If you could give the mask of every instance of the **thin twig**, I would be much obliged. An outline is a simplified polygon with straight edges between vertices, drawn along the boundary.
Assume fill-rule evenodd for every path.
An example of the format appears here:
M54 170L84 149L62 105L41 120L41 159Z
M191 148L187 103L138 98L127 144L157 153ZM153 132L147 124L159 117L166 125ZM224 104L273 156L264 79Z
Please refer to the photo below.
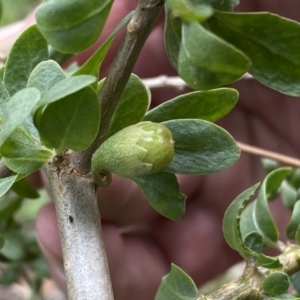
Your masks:
M248 145L248 144L237 142L237 143L240 148L242 152L248 153L252 155L256 155L257 156L270 158L282 163L292 166L296 167L300 167L300 160L289 156L270 151L260 148Z
M160 76L151 78L147 78L143 79L143 83L151 89L170 88L174 88L180 90L182 90L187 87L187 85L184 80L177 76L170 76L162 75ZM249 79L253 79L253 77L248 73L247 73L241 77L241 80Z

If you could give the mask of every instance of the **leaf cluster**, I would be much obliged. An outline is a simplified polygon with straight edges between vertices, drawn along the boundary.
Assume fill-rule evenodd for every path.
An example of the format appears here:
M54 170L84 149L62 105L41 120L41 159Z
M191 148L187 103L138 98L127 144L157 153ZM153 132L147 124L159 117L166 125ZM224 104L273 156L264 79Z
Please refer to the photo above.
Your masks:
M223 231L225 239L231 248L237 251L246 261L246 268L242 276L230 284L220 288L220 290L208 296L200 295L191 278L177 266L172 266L170 274L164 277L157 293L156 299L218 299L224 295L222 299L234 299L238 300L247 299L259 299L268 295L271 299L300 299L293 295L300 295L299 284L300 270L298 260L300 248L299 231L300 225L299 210L298 206L299 200L295 192L295 188L300 186L296 179L299 175L299 169L293 170L289 168L276 168L266 176L262 184L258 183L249 188L236 197L227 209L223 221ZM279 232L271 214L269 204L274 198L275 194L280 195L284 205L292 211L291 219L286 229L287 242L279 241ZM276 256L267 256L263 250L270 247L274 248L280 253ZM291 284L295 291L291 294L286 293ZM266 163L270 166L270 160Z
M15 282L18 282L20 278L24 278L30 287L33 297L39 294L43 278L48 277L48 268L45 260L37 242L34 231L34 223L37 212L47 199L45 194L39 194L25 179L21 179L14 183L10 191L0 198L0 261L1 265L0 284L7 286Z
M117 27L85 64L69 75L54 61L50 59L47 44L51 39L46 41L36 25L29 28L17 39L10 52L3 72L3 76L0 86L0 106L3 129L0 134L0 152L7 167L15 173L25 176L37 170L57 155L70 150L79 152L88 148L94 141L98 133L101 120L101 105L97 100L103 81L97 82L100 67L116 33L129 20L129 14ZM170 164L161 173L140 177L132 178L140 187L151 205L163 215L172 219L178 219L184 212L185 196L180 193L175 174L202 175L222 170L233 164L239 158L239 149L230 135L220 127L212 123L228 113L236 103L239 94L231 88L223 88L206 91L198 91L179 96L149 111L151 94L148 89L136 75L132 75L129 80L110 123L106 139L123 129L141 121L149 121L163 124L171 131L175 144L175 154ZM10 180L1 178L7 189L17 178L11 177ZM100 162L95 161L95 169Z
M237 104L238 91L223 86L234 82L247 72L262 83L285 94L299 96L299 50L300 25L296 22L268 13L233 13L233 7L239 3L235 0L167 0L164 33L166 52L173 67L194 91L174 98L150 110L151 94L140 78L135 75L131 75L107 129L107 140L125 128L144 121L162 124L171 131L174 142L174 156L167 167L156 173L131 178L140 188L151 205L164 216L177 221L184 214L186 197L180 192L176 174L191 175L205 175L222 170L230 166L238 159L240 151L234 140L225 130L213 123L228 113ZM73 53L89 47L96 39L104 26L112 1L93 1L82 7L78 1L59 1L51 0L44 3L37 12L38 25L30 26L15 42L10 52L5 66L1 69L0 92L0 115L2 126L0 134L0 154L5 164L12 172L11 176L0 179L0 196L4 198L2 212L6 219L12 216L21 203L19 198L9 198L10 189L20 185L23 178L59 156L68 153L85 151L95 142L101 126L102 104L99 97L104 80L98 82L99 70L116 34L132 15L126 16L84 65L71 72L65 72L56 61L50 58L48 44L52 45L56 50L66 53ZM256 200L248 204L259 185L255 185L245 191L234 200L226 212L223 224L224 236L230 246L255 265L267 269L260 293L275 297L284 297L289 281L284 263L277 257L270 257L262 253L265 246L278 247L279 234L269 210L268 202L281 187L285 205L293 211L286 235L299 243L300 238L299 219L299 174L287 168L273 170L262 183ZM199 296L193 283L179 268L173 266L170 275L164 279L155 299L206 299ZM109 174L109 170L102 170L103 162L94 158L92 168L99 173ZM73 12L66 18L62 18L66 11ZM10 238L5 236L4 250ZM58 17L62 22L56 23ZM289 176L289 181L283 181Z

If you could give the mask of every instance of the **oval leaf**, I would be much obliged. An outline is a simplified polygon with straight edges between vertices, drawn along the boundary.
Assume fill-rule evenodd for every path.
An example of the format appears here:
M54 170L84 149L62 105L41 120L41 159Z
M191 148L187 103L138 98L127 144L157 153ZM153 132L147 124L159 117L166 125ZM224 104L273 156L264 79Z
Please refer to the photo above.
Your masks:
M192 23L184 24L182 30L182 39L178 61L178 72L180 76L191 87L197 90L204 90L219 87L234 82L247 72L251 65L249 60L242 52L205 29L199 23Z
M1 153L4 158L4 161L8 168L17 173L22 174L28 174L33 172L39 169L42 165L46 163L53 154L52 152L46 149L41 148L35 140L25 131L22 128L18 127L13 133L6 141L1 148Z
M167 5L166 7L165 5L165 16L164 37L165 49L170 63L175 70L179 69L178 68L178 60L181 42L181 30L182 22L180 18L174 18Z
M6 103L10 98L10 97L9 93L7 89L1 79L0 81L0 115L2 118L4 108L6 104Z
M173 220L177 220L184 214L185 210L185 202L186 196L180 193L178 181L175 175L161 172L162 173L158 173L136 177L132 178L140 188L151 206L164 216Z
M19 197L9 197L5 196L0 198L0 219L9 219L20 206L22 201L23 200Z
M273 194L277 191L285 177L291 173L291 168L279 168L268 174L263 182L256 201L254 203L254 208L253 215L254 223L258 232L263 236L265 243L271 245L277 242L279 235L278 230L272 217L269 209L268 202L268 196Z
M298 200L297 190L292 186L290 184L288 181L283 181L281 187L281 196L283 204L289 209L292 210L297 200Z
M17 175L13 175L8 177L2 178L0 178L0 197L2 197L12 186L17 179Z
M50 45L59 52L73 54L80 52L90 47L98 38L104 26L113 2L113 0L93 0L88 2L74 1L66 1L54 0L52 1L45 1L40 5L36 11L36 20L40 30Z
M242 212L246 205L259 187L259 182L253 186L249 188L242 193L236 198L233 201L229 206L226 211L223 220L223 233L226 241L230 247L239 252L241 256L245 258L253 256L256 256L256 253L246 248L243 242L240 229L240 219Z
M175 151L173 159L169 166L163 171L165 172L190 175L199 175L213 173L224 169L230 166L239 158L240 150L233 139L225 130L214 124L206 121L189 119L182 120L178 119L161 123L169 128L172 133L173 139L175 142Z
M289 180L289 181L293 187L296 187L294 188L299 189L300 187L300 168L298 168L294 170L292 175L290 179Z
M274 272L269 275L263 282L262 289L263 287L264 292L270 295L271 296L276 296L282 294L286 292L289 286L290 282L289 278L287 274L283 272Z
M292 96L300 96L300 91L299 81L300 75L300 55L299 51L300 35L300 24L296 22L274 14L264 12L254 13L225 13L217 12L208 22L209 29L217 34L243 51L252 60L252 66L249 71L257 80L271 88Z
M196 286L192 279L181 269L177 265L172 264L170 273L168 275L164 276L155 297L155 300L167 300L165 299L174 300L199 300L200 295Z
M15 129L23 123L33 110L36 104L40 99L40 93L37 89L33 88L26 88L16 93L7 103L5 107L5 112L3 118L3 128L0 134L0 148L8 137L13 133Z
M94 82L96 81L96 77L89 75L77 75L79 76L69 77L62 80L57 83L51 88L48 91L38 104L37 107L42 107L57 101L78 91L88 86Z
M4 75L4 83L11 96L13 95L18 91L26 87L27 85L28 78L31 72L35 67L39 63L49 58L48 49L47 43L35 25L33 25L24 31L15 42L9 54L6 64Z
M297 230L300 225L300 201L297 201L294 206L291 218L288 225L286 229L286 234L289 239L295 239L295 237Z
M278 257L273 257L267 256L263 254L259 254L257 258L257 263L261 266L269 269L273 269L282 267L282 263L280 261Z
M248 233L243 239L243 242L246 248L258 254L261 253L261 252L263 248L263 239L261 235L255 231Z
M290 276L291 283L293 288L297 293L299 296L300 292L300 271L297 272L291 275Z
M111 121L106 138L107 138L124 128L137 123L143 120L145 114L148 109L150 102L151 95L149 90L144 84L138 76L131 74L130 78L123 92L120 100ZM99 86L100 87L101 83L100 81Z
M0 237L0 250L4 245L5 244L5 240L1 235Z
M300 245L300 225L299 225L296 232L295 237L295 239L298 245Z
M36 189L24 178L18 181L13 184L12 189L16 194L22 197L29 199L36 199L40 196Z
M60 81L66 78L64 72L61 68L56 62L52 60L48 60L40 63L35 67L29 77L27 85L29 87L34 87L38 89L41 93L42 98L47 92L47 91Z
M278 162L272 159L266 158L262 158L261 161L263 165L263 167L265 171L267 174L276 169L279 167Z
M144 119L145 121L160 122L177 119L201 119L213 122L225 116L235 105L238 99L238 93L236 90L228 88L222 88L214 90L194 92L179 96L160 105L151 110L146 114Z
M6 141L2 146L1 149L1 154L3 157L12 158L18 158L34 153L38 150L41 150L42 148L38 146L38 145L37 141L32 138L23 128L19 127L18 127Z
M240 220L240 228L241 234L243 239L249 234L253 232L258 232L254 223L253 217L254 203L255 202L251 202L243 209Z
M23 234L20 232L12 232L14 233L7 234L3 237L5 237L5 242L4 246L0 251L1 254L6 258L11 261L19 261L27 259L26 255L28 251L27 249L27 245L25 245L24 240Z
M52 155L53 157L53 153L48 150L37 150L36 152L19 158L4 158L4 161L8 168L15 172L19 174L29 174L39 169L49 160Z
M97 96L94 90L89 87L87 87L74 94L68 96L47 106L35 121L40 134L43 144L50 148L55 148L59 151L69 148L75 151L81 151L87 148L92 143L96 136L98 131L100 119L100 110Z

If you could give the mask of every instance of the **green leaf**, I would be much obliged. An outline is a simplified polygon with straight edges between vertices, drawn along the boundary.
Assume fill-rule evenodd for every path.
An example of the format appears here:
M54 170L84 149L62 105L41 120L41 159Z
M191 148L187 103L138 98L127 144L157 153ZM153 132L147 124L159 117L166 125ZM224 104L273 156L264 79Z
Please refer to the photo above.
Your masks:
M212 7L206 4L200 3L198 2L200 1L190 0L166 0L166 4L168 5L174 16L179 17L186 21L197 21L202 22L209 18L213 13L213 11Z
M5 65L4 65L0 67L0 77L1 81L3 81L5 68Z
M174 119L201 119L213 122L225 116L235 105L238 99L238 93L236 90L228 88L222 88L214 90L194 92L182 95L161 104L148 112L144 118L145 121L162 122Z
M2 146L1 149L1 155L5 157L12 158L16 158L25 156L32 153L36 152L37 149L41 149L37 144L36 140L35 140L23 129L24 128L18 127L6 141Z
M38 104L38 107L42 107L46 105L50 104L77 92L88 86L94 82L96 81L96 77L89 75L78 75L80 76L69 77L62 80L57 83L51 88L48 91Z
M265 171L267 174L276 169L279 167L278 162L272 159L266 158L262 158L261 160Z
M6 64L4 75L4 83L11 96L13 95L18 91L26 87L29 76L31 72L35 67L38 64L43 61L48 59L48 49L47 44L45 40L35 25L33 25L24 31L19 37L14 44L9 54Z
M64 72L61 68L56 62L52 60L48 60L40 63L36 66L32 72L29 77L27 87L34 87L38 89L41 93L41 98L45 96L49 89L53 87L57 83L62 80L66 78ZM27 123L25 129L34 137L39 141L40 141L39 133L33 123L32 118L28 118Z
M82 51L90 47L98 38L104 26L114 0L94 0L86 2L87 1L66 1L54 0L52 1L44 1L42 5L40 5L36 11L36 20L39 28L47 40L53 47L60 52L74 54Z
M0 82L0 115L1 117L3 115L3 111L5 106L7 102L10 98L10 97L9 93L7 89L1 79Z
M98 78L99 74L99 71L103 61L115 37L115 36L124 25L129 21L132 16L134 12L132 11L124 17L121 21L114 29L110 35L93 54L73 75L74 76L85 74L90 75L92 75Z
M168 275L164 276L155 297L155 300L198 300L200 295L196 286L192 279L181 269L177 265L172 264L170 273Z
M9 219L20 206L22 202L22 201L21 197L15 197L9 196L9 197L5 195L6 196L1 197L0 200L0 219Z
M297 201L294 206L291 218L288 225L286 229L286 234L289 239L295 239L295 236L298 228L300 224L300 201Z
M100 110L97 95L93 89L89 87L87 87L79 91L60 100L50 104L45 108L36 120L36 125L39 131L43 144L50 148L55 148L60 151L69 148L75 151L81 151L87 148L94 140L98 131L100 119Z
M259 187L259 183L258 183L243 192L237 197L235 199L229 206L226 211L223 220L223 233L226 241L230 247L239 252L241 256L245 258L257 255L252 251L246 248L245 244L243 242L240 229L240 219L242 212L246 205Z
M14 95L7 103L5 107L5 112L3 118L3 128L0 134L0 148L7 139L14 131L17 127L21 125L31 113L36 104L40 98L40 93L37 89L33 88L26 88L14 94Z
M252 251L258 254L261 253L261 252L263 248L263 239L261 235L258 232L254 231L249 233L243 238L243 242L245 246L248 250Z
M32 138L26 131L19 126L12 134L4 143L1 148L1 153L8 168L17 173L22 174L29 174L37 170L45 163L46 163L53 154L52 152L47 149L43 149L42 147L38 145L37 141Z
M180 18L174 18L174 17L171 13L167 5L165 7L165 15L164 36L164 40L166 52L167 55L170 63L175 70L179 69L178 68L178 60L181 42L181 32L182 22Z
M211 5L215 10L222 11L232 11L233 8L239 4L239 0L221 0L223 1L217 0L199 0L200 2L204 4Z
M281 195L282 201L285 206L291 210L293 210L293 208L297 200L297 190L287 181L283 181L281 187Z
M5 243L5 239L1 236L0 237L0 249L3 248L3 247Z
M170 174L162 172L158 173L136 177L132 178L137 184L141 189L151 206L164 216L173 220L177 220L184 214L185 210L185 202L186 196L180 193L179 186L176 176L174 174Z
M277 191L285 177L291 173L291 168L279 168L268 174L268 175L263 182L259 192L257 200L254 203L254 208L253 217L255 226L257 230L263 237L265 243L271 245L277 242L279 235L278 230L271 215L268 204L268 196L273 194Z
M286 292L289 286L290 282L289 278L287 274L283 272L275 272L268 275L268 276L263 282L262 289L263 287L264 292L271 296L276 296L282 294Z
M178 119L164 122L162 124L166 126L172 133L175 149L174 157L170 165L163 171L165 172L190 175L199 175L213 173L224 169L230 166L239 158L240 150L231 136L223 129L212 123L206 121L189 119L182 120Z
M9 264L3 271L1 274L0 279L0 284L7 287L11 285L16 283L20 279L21 273L21 268L19 264ZM1 256L1 252L0 254Z
M48 161L51 156L53 156L53 153L48 150L39 150L35 153L29 154L23 157L15 158L4 158L4 161L8 168L15 172L19 174L29 174L39 169Z
M242 238L244 239L249 233L254 232L258 232L258 231L254 223L253 216L254 206L254 202L251 202L243 209L240 220L240 229Z
M151 94L149 90L143 83L139 77L133 74L131 74L129 81L128 81L111 121L106 137L109 137L124 128L137 123L143 120L145 114L150 104L150 100ZM101 83L100 81L99 86L100 88Z
M61 68L56 62L52 60L48 60L40 63L35 67L29 77L27 86L30 87L34 87L38 89L41 93L41 97L44 97L48 90L54 86L56 84L62 80L66 78L64 72Z
M290 276L291 283L293 288L297 293L299 296L300 292L300 271L299 271L295 273Z
M290 184L296 188L297 189L299 189L300 187L300 168L298 168L294 170L290 179L289 180Z
M278 296L275 297L277 298L272 297L271 300L276 300L285 299L289 299L300 300L300 298L296 297L292 296L294 295L286 294L282 294Z
M300 244L300 225L299 225L296 231L295 238L296 241L299 246Z
M194 22L192 23L184 24L182 28L182 41L179 54L178 63L178 72L180 76L191 87L197 90L204 90L219 87L233 82L240 78L243 74L247 72L250 67L250 61L241 51L207 30L199 24Z
M17 175L13 175L8 177L2 178L0 178L0 197L2 197L12 186L16 180L17 179Z
M12 189L14 192L20 196L24 197L28 199L35 199L39 198L39 194L35 188L24 178L18 181L13 184Z
M278 257L273 257L267 256L261 253L262 254L259 254L256 261L260 266L270 269L274 269L282 267L282 265Z
M26 247L23 240L22 233L20 232L13 232L5 235L5 243L4 247L0 250L0 253L6 257L8 259L12 261L22 261L26 256Z
M269 87L289 95L296 96L300 96L299 76L300 78L300 55L299 51L300 35L300 24L294 21L269 13L264 12L254 13L225 13L217 12L208 22L209 29L241 50L251 59L252 63L249 73L254 76L257 80Z

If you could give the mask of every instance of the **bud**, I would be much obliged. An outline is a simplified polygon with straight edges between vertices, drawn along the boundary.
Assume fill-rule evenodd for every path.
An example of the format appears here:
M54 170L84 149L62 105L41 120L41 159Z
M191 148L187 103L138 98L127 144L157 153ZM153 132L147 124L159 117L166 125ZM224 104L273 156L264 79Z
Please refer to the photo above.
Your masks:
M92 172L96 182L99 183L99 174L101 170L107 170L120 176L121 177L135 177L159 172L169 165L174 155L174 143L170 130L162 124L149 122L140 122L123 129L107 139L97 150L93 155L92 160Z

